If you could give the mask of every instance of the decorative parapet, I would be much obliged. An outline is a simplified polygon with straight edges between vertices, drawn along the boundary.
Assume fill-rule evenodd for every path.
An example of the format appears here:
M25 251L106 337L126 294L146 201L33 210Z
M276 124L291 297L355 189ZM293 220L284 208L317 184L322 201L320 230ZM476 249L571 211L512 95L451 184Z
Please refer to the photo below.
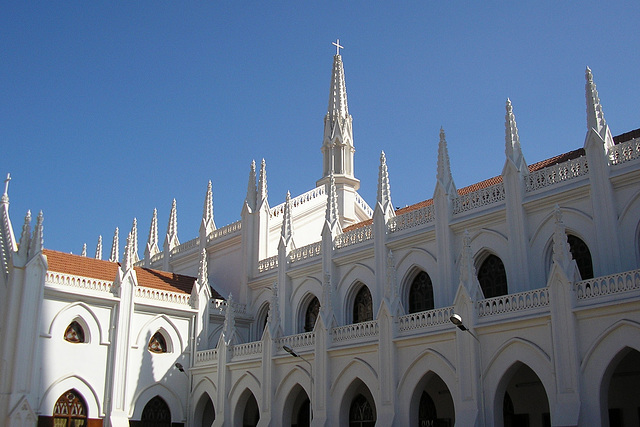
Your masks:
M391 218L388 223L388 231L391 233L429 223L434 221L434 205L428 205L419 209L413 210Z
M210 349L196 352L196 364L203 363L212 362L216 362L218 359L218 349L216 348L214 349Z
M587 175L589 171L586 155L558 164L547 167L531 173L525 176L525 180L526 192L530 192L565 181L573 179L580 176Z
M319 256L321 253L322 242L319 241L291 251L288 257L290 263L292 263L314 257ZM259 266L259 271L263 271L260 268L260 263ZM277 266L277 259L276 264Z
M277 338L274 340L277 348L281 350L283 346L287 346L293 349L297 350L302 348L314 346L315 342L315 332L312 331L294 335L282 337Z
M604 297L608 295L631 291L640 289L640 269L597 278L580 281L575 284L576 297L578 301Z
M357 205L361 207L366 214L371 218L373 217L373 210L366 202L357 192L355 195L355 200Z
M546 287L538 289L481 300L477 302L478 316L484 317L511 312L515 312L549 306L549 289Z
M477 208L499 202L505 199L504 183L499 183L494 185L472 192L459 196L453 199L453 215L473 210Z
M634 139L615 145L609 149L608 156L612 165L618 165L635 159L640 158L640 138L634 138Z
M95 279L55 272L47 271L45 275L45 284L52 285L60 285L103 292L111 292L113 281L108 281Z
M191 294L180 293L157 289L140 286L135 287L135 296L138 298L148 299L176 304L180 304L189 305Z
M313 189L305 193L290 200L291 206L293 209L307 202L315 199L326 194L325 186L321 186ZM270 210L270 215L274 217L278 217L284 213L284 209L285 203L276 206Z
M335 238L335 248L337 249L349 246L363 242L369 240L373 238L373 226L370 224L365 226L351 230L347 232L340 234Z
M259 261L258 264L258 272L261 272L260 273L274 269L278 267L278 255L276 255Z
M150 262L152 264L153 264L162 260L164 256L164 252L160 252L151 257Z
M207 237L206 241L208 243L212 241L229 235L233 235L239 233L241 230L242 224L240 220L233 223L217 229L211 232Z
M262 341L255 341L252 342L235 345L232 348L232 358L262 354Z
M448 307L441 308L400 316L399 319L399 332L403 332L426 328L450 323L450 318L454 313L454 309L453 305Z
M228 304L226 300L212 298L210 301L210 313L214 314L218 314L222 316L225 315ZM239 303L232 303L236 314L241 315L246 315L246 305Z
M343 342L347 341L373 337L377 337L379 333L379 327L377 319L372 321L358 323L332 328L333 342Z
M177 254L187 252L193 249L197 249L199 246L200 242L200 238L198 237L194 239L193 239L173 248L170 253L172 257L173 256Z

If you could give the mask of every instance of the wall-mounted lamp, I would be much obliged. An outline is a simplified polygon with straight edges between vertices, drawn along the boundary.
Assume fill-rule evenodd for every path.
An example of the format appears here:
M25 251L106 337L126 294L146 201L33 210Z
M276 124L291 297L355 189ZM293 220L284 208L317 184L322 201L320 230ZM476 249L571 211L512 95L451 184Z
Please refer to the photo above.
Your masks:
M461 316L458 316L460 315L454 313L451 317L450 315L450 321L461 330L463 331L467 331L468 330L464 325Z

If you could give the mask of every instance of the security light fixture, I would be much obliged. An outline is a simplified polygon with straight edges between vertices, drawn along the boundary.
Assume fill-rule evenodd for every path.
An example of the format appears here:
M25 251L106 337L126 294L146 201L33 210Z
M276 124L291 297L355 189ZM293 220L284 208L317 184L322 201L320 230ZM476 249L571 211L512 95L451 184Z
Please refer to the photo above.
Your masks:
M301 356L300 355L296 353L293 349L287 346L283 346L282 348L288 353L292 356L297 358Z
M451 317L450 315L450 321L461 330L463 331L467 331L468 330L463 323L461 316L458 316L460 315L454 313Z

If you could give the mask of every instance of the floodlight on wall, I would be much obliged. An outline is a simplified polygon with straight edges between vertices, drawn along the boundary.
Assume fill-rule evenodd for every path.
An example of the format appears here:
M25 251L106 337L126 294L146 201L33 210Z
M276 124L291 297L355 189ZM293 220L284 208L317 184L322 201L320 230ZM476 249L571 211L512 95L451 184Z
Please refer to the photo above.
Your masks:
M180 363L178 362L174 365L179 371L184 373L185 372L184 369L183 365Z
M461 330L463 331L467 331L468 330L464 325L462 319L460 315L454 313L451 317L450 315L450 321L457 327Z

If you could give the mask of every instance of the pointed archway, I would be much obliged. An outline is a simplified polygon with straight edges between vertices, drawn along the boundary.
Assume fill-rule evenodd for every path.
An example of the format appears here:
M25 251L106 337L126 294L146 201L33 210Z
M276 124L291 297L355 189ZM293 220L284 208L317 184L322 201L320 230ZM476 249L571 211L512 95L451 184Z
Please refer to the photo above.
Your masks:
M339 420L339 425L354 427L370 427L374 426L377 418L377 414L375 400L370 390L364 382L357 377L347 388L343 396L340 411Z
M286 399L283 411L282 426L301 427L306 427L310 426L310 400L308 395L304 388L300 384L296 384L289 393Z
M530 367L523 363L517 362L507 370L498 388L495 402L497 410L495 414L496 420L501 419L504 427L514 427L518 426L541 427L551 426L549 403L546 391L539 377Z
M411 426L421 427L424 426L453 426L455 423L455 412L454 403L449 389L442 379L436 374L428 371L418 383L411 398L410 411Z
M236 405L234 420L233 425L236 427L256 427L260 419L260 411L257 400L252 392L247 388L242 393Z
M194 425L197 427L211 427L216 418L215 409L211 398L207 392L202 394L195 407L194 416Z
M610 427L614 427L640 424L640 394L636 393L640 385L640 352L629 348L625 348L612 360L603 380L603 386L602 395L607 397L606 406L607 414Z

